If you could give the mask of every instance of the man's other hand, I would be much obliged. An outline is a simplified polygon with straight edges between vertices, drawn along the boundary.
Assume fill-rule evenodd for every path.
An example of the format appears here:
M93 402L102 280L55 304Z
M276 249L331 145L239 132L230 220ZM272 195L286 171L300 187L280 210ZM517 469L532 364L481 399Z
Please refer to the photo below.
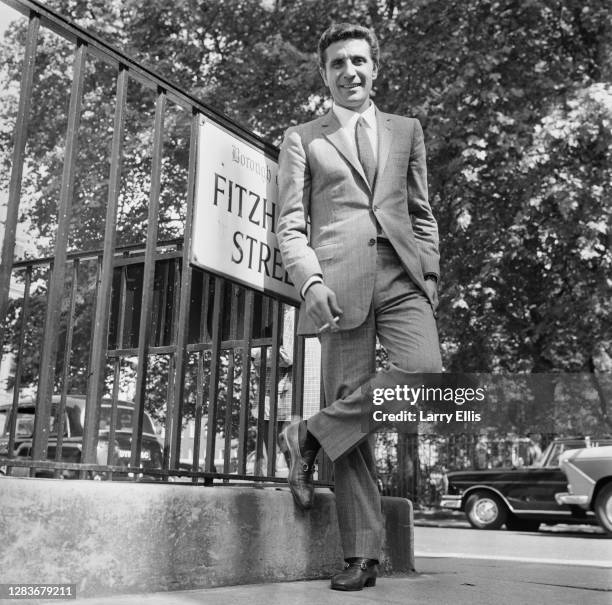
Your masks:
M338 331L336 321L343 313L338 305L335 293L322 282L318 282L311 285L308 289L305 296L305 308L308 315L313 321L319 330L326 331L320 329L327 324L329 330L333 332Z

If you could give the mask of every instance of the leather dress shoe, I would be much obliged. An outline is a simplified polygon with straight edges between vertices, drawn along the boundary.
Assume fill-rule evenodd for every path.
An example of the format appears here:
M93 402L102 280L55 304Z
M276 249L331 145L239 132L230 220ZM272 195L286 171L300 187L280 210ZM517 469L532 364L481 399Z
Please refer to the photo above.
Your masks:
M314 464L318 448L304 450L302 446L307 434L305 425L301 426L304 421L297 419L282 430L278 437L279 446L285 457L289 471L288 476L288 483L295 502L301 509L306 510L312 507L314 499L314 485L313 480Z
M333 576L331 583L331 588L335 590L350 591L357 591L361 590L365 587L375 587L378 569L377 566L378 561L374 559L358 558L351 558L346 560L345 567L343 571Z

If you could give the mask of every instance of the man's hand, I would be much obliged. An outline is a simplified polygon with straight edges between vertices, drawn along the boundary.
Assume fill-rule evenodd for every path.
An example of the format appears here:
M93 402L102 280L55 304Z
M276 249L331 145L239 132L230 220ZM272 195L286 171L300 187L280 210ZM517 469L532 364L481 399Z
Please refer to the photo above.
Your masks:
M319 330L324 331L328 329L333 332L338 331L336 323L338 318L342 315L343 311L338 306L335 293L322 282L318 282L311 285L308 289L305 295L305 308L308 315L313 321ZM328 328L321 330L327 324Z
M437 281L432 279L425 279L425 286L428 294L433 303L433 310L436 314L439 305Z

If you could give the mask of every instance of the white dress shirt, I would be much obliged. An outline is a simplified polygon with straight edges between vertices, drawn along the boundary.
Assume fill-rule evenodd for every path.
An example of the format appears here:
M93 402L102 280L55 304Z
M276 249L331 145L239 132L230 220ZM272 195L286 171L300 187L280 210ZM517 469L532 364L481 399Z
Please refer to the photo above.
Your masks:
M352 148L358 158L355 130L356 132L356 124L359 118L363 116L366 126L366 130L371 146L375 160L378 160L378 138L376 114L376 106L372 103L362 114L338 105L334 103L332 110L339 121L343 130L345 130L348 140L351 142Z

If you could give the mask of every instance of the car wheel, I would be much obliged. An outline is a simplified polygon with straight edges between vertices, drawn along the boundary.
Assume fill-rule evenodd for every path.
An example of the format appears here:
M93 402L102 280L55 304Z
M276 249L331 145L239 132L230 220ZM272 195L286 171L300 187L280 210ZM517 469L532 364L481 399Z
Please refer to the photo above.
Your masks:
M466 502L465 509L469 522L474 528L491 530L498 529L506 522L507 514L507 510L504 504L499 497L489 492L476 492L468 497Z
M506 521L506 529L513 531L521 531L534 532L538 531L540 525L540 521L533 520L529 519L521 519L513 515L509 515Z
M597 519L601 527L608 533L612 534L612 483L607 483L599 492L595 500L594 509Z

